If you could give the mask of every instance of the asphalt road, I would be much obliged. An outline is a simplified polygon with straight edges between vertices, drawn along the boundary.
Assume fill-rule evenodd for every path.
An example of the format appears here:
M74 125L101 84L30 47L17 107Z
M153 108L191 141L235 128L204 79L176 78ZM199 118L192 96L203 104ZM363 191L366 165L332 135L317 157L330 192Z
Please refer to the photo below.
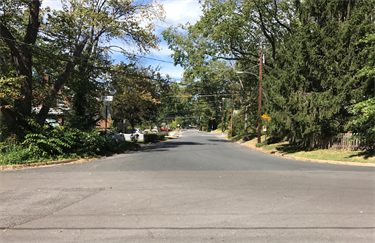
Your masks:
M78 164L62 165L0 172L0 242L190 242L375 242L375 168L325 164L290 160L263 153L224 140L218 135L187 130L181 137L139 149L130 153Z

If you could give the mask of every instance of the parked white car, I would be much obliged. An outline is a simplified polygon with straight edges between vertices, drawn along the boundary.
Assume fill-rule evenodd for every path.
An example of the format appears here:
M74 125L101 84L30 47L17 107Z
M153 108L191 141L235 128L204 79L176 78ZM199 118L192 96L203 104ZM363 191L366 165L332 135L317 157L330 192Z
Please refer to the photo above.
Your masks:
M99 132L100 136L105 137L105 139L109 139L109 140L113 139L117 142L121 142L125 141L125 138L123 134L112 131L108 131L105 133L106 132L102 130L100 131Z
M132 134L130 133L137 134L146 134L147 132L148 131L144 131L138 128L134 128L132 133L131 130L127 130L126 133L127 134Z
M151 128L151 132L158 132L158 128L155 126L152 130Z

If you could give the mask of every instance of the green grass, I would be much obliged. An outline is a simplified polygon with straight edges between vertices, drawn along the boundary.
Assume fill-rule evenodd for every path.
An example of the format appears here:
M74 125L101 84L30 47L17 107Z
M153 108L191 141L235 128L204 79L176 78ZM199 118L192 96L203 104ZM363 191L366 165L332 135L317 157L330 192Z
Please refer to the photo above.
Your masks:
M318 150L306 151L298 151L292 152L284 151L286 152L281 151L282 153L298 157L308 158L309 159L326 160L339 161L350 162L371 163L375 163L375 157L374 155L370 156L367 156L368 152L369 151L354 151L344 150L322 149L316 149Z
M355 151L343 150L323 149L319 149L309 150L301 146L293 145L288 144L286 141L282 143L272 144L261 147L262 150L267 151L276 151L279 153L292 156L299 157L306 159L326 160L333 161L353 162L366 163L375 163L375 155L374 151ZM254 147L257 142L257 137L245 143ZM264 137L262 136L262 142Z

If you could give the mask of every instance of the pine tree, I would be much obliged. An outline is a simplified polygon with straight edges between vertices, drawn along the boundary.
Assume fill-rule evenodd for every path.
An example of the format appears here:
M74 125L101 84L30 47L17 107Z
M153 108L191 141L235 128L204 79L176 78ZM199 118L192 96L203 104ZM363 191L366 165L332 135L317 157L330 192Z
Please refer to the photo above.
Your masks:
M285 36L283 45L278 50L278 57L275 63L275 68L269 72L265 79L264 84L269 100L267 107L269 113L273 119L272 132L278 136L287 136L294 141L299 141L306 146L315 147L326 147L329 139L334 136L345 131L345 126L352 115L348 111L348 106L352 100L362 101L369 90L371 79L367 76L360 76L356 75L366 64L370 52L363 52L366 43L358 43L365 35L375 31L374 15L375 11L375 1L371 0L344 1L334 0L330 1L304 1L299 4L299 14L297 23L293 28L292 34Z

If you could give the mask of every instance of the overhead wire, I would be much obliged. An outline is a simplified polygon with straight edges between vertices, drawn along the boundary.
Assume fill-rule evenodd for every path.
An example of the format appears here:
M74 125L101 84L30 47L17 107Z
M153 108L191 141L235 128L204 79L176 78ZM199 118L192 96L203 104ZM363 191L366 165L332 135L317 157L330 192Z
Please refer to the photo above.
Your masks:
M3 39L8 40L13 42L30 46L38 48L43 50L47 52L49 56L50 57L56 60L62 61L64 62L68 62L71 60L65 60L61 58L58 57L58 54L54 56L51 55L51 50L46 48L41 47L33 44L27 43L20 41L15 40L1 36L0 35L0 39ZM80 57L75 57L71 55L62 53L58 53L65 57L70 58L74 57L74 58L87 61L93 61L91 60L86 58ZM108 67L92 66L96 69L102 70L106 70L111 69ZM146 56L142 56L135 54L131 54L137 56L144 58L156 60L160 61L164 61L163 60L145 57ZM152 79L149 76L139 75L136 76ZM169 78L179 80L182 78L170 77L168 74ZM133 75L132 74L120 72L123 74L129 75ZM114 72L120 73L118 72L120 71L111 70L109 71ZM40 53L36 53L34 54L38 54Z

